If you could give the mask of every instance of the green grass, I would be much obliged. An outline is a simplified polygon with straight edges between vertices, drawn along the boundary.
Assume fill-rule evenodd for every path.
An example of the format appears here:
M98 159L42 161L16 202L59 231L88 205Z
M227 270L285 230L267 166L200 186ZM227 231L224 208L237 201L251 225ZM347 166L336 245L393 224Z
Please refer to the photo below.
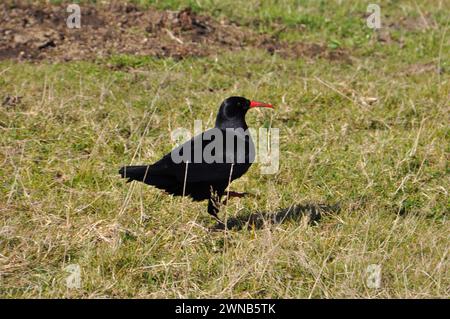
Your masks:
M0 107L0 297L273 297L277 298L320 297L450 297L450 276L448 264L449 234L449 112L450 98L449 31L443 17L450 7L440 7L433 1L381 1L382 13L394 21L405 15L418 17L425 12L433 23L428 29L400 28L393 33L404 43L379 43L360 17L365 11L365 2L285 1L279 8L274 1L249 1L240 9L230 1L198 1L155 2L151 4L172 9L192 4L196 10L218 17L224 15L261 32L270 32L280 25L288 25L281 37L293 41L332 41L351 52L352 64L321 59L285 59L254 49L234 53L224 52L212 58L191 58L180 61L131 56L113 56L105 60L62 63L30 63L0 62L0 96L23 96L19 105ZM340 204L339 214L329 214L313 226L304 218L266 227L218 232L208 230L214 223L206 214L206 204L169 196L142 184L125 184L117 174L119 166L130 163L151 163L171 149L170 131L178 127L192 128L197 118L210 128L220 101L235 94L275 104L275 112L256 111L247 115L249 126L258 127L267 124L280 129L280 171L274 175L262 175L256 163L246 175L232 184L232 190L252 192L256 197L231 200L220 216L246 216L257 211L276 211L294 204ZM78 263L82 271L81 289L66 289L64 266ZM382 288L372 289L366 286L366 268L371 264L382 265ZM423 68L430 63L443 69L442 73ZM307 25L300 33L295 26L300 23Z

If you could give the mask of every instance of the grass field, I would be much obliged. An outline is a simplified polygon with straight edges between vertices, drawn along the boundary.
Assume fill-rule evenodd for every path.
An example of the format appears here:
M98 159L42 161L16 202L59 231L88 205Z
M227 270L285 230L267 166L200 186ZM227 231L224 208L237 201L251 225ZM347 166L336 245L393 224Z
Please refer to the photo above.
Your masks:
M380 1L382 30L368 29L365 18L368 1L243 1L239 6L232 1L134 1L140 4L175 11L190 5L194 11L220 20L224 17L255 33L275 34L285 42L323 43L330 52L341 50L347 54L345 60L320 57L284 57L256 47L219 51L212 55L179 59L122 54L69 62L0 60L0 211L0 296L4 298L76 297L153 298L195 297L274 298L450 298L449 242L450 60L449 1ZM173 147L169 132L178 127L192 128L195 120L202 120L205 127L212 127L219 102L234 94L275 104L275 110L248 112L247 123L252 127L280 128L280 170L274 175L261 175L258 163L231 185L231 190L251 192L254 196L231 200L221 211L221 218L247 220L251 215L264 212L266 217L293 205L325 207L321 220L310 222L307 212L274 224L268 223L215 232L215 223L206 212L206 203L167 195L154 188L138 183L125 184L116 172L123 164L153 163ZM81 286L75 290L66 287L67 265L78 264L81 270ZM367 286L368 266L373 264L381 266L381 288Z

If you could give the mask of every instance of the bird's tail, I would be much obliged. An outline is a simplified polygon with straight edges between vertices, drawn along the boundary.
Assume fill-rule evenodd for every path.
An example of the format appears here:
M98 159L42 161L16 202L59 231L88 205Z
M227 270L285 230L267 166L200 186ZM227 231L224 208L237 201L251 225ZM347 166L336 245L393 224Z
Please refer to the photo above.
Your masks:
M144 165L146 166L125 166L121 168L120 167L119 174L120 174L122 178L128 178L127 182L130 182L134 180L142 182L146 182L146 180L148 177L148 173L150 166Z

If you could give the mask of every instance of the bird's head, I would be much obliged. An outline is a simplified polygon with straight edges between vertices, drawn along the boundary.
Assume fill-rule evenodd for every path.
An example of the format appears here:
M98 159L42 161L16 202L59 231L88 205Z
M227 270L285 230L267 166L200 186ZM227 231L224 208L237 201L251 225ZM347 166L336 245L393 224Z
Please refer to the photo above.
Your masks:
M228 98L223 101L219 109L216 120L216 127L224 129L227 128L246 128L245 117L246 114L249 109L259 107L273 108L274 107L270 104L249 100L243 97L234 96Z

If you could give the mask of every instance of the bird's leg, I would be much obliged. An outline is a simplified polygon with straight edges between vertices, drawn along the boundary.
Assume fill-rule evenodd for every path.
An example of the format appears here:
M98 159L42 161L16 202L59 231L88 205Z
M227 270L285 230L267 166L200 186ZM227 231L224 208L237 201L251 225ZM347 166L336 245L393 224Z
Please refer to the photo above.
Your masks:
M218 202L212 195L208 201L208 213L220 224L224 224L220 219L218 216L220 199L219 202Z

